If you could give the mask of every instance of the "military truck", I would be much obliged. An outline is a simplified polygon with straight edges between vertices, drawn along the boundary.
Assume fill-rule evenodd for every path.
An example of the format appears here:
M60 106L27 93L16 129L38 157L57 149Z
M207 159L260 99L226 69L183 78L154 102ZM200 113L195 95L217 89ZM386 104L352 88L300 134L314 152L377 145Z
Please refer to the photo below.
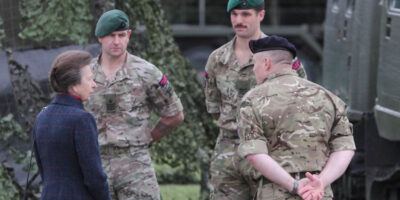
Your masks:
M346 174L335 183L336 191L336 199L399 200L400 196L400 68L400 0L328 0L327 4L324 31L324 42L322 80L323 85L341 97L349 107L348 115L354 126L354 132L357 148L356 154Z

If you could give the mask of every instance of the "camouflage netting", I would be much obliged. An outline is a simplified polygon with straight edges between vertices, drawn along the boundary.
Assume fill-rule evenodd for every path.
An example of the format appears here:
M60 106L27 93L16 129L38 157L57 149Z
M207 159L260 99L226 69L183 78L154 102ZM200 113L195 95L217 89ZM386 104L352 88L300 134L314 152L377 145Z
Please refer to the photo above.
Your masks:
M0 118L0 151L2 155L0 161L0 200L5 199L16 200L21 198L24 192L25 181L22 183L17 180L17 176L15 172L15 164L23 167L23 171L27 172L32 152L30 149L31 144L27 133L31 132L36 115L44 105L48 104L50 100L41 89L36 81L31 77L27 66L23 66L12 58L12 51L6 50L9 67L9 73L14 97L18 110L19 123L15 122L12 114L9 114ZM36 159L32 159L32 164L30 170L30 177L28 185L30 185L39 175L35 160ZM28 199L38 199L39 188L38 185L30 186L27 192ZM26 176L25 172L22 176Z
M12 52L8 50L6 53L8 61L9 67L9 73L10 77L11 85L13 89L13 95L17 106L19 121L23 126L28 134L32 132L34 123L37 113L51 101L51 100L42 90L37 82L33 79L28 70L29 66L23 66L16 61L12 57Z
M46 40L50 40L55 42L66 41L73 41L79 44L87 44L92 31L92 27L91 23L93 19L90 8L91 8L90 0L57 1L51 0L22 0L20 6L20 12L22 16L22 24L23 29L19 35L23 39L29 39L38 42Z
M30 150L26 151L21 151L16 148L17 144L25 143L28 142L28 136L22 128L13 118L13 114L9 114L6 116L1 116L0 121L0 151L2 154L0 161L0 200L20 200L24 191L24 187L18 182L14 168L10 164L11 159L15 163L23 166L23 169L26 173L28 170L29 160L32 152ZM29 184L31 184L35 179L38 175L38 169L35 161L33 158L32 167L30 171L31 175L30 174ZM37 196L39 189L38 187L30 187L27 192L27 196L31 199L38 199Z

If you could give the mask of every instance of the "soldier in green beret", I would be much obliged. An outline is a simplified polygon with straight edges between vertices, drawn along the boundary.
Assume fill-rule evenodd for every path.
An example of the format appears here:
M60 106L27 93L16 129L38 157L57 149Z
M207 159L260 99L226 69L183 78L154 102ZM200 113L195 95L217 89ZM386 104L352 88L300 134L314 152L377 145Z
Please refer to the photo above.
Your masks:
M276 36L268 37L250 41L250 47L254 55L254 71L258 86L252 89L243 97L239 111L238 121L240 142L238 149L240 157L245 158L264 176L260 177L256 200L298 200L302 199L311 200L331 200L333 196L330 184L344 173L354 155L355 145L352 130L352 126L346 115L346 105L342 100L324 88L314 83L301 78L291 68L291 62L296 53L296 48L284 38Z
M93 72L93 78L97 85L92 97L85 106L95 117L99 131L98 138L103 166L108 176L110 187L111 198L115 200L132 199L143 199L160 200L159 188L149 152L149 145L159 140L183 121L183 107L167 78L156 66L142 59L127 52L127 47L131 33L128 16L122 10L111 10L102 14L96 25L95 33L102 48L102 52L97 58L93 59L90 65ZM152 127L150 117L153 110L161 118L153 129Z
M264 0L229 0L227 6L227 11L230 15L231 24L236 34L234 38L229 42L212 52L208 59L205 69L205 91L207 110L218 122L219 132L211 163L210 169L212 189L211 194L211 199L243 200L252 198L256 191L256 185L257 181L262 175L249 164L246 159L242 159L235 153L239 143L237 119L237 109L243 95L250 89L256 85L256 80L252 71L254 64L253 59L253 55L249 48L249 40L267 37L260 29L262 21L265 15L264 4ZM299 63L297 59L293 59L293 69L302 77L306 76L303 66Z

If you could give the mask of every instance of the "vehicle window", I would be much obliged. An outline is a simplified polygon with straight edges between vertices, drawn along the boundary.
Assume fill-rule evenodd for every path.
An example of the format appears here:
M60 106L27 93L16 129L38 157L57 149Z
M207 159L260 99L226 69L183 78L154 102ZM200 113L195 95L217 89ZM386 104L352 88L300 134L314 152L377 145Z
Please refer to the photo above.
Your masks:
M392 4L392 8L399 9L400 9L400 0L391 0L393 1Z

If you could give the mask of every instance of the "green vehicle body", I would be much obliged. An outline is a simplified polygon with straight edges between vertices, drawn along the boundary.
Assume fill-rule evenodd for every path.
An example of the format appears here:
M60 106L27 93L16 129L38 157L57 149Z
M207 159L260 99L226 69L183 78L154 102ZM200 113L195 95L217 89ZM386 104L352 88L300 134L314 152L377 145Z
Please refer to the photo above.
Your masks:
M400 67L400 0L328 0L324 28L324 40L322 82L324 86L342 98L349 107L348 115L354 126L354 132L357 148L356 155L344 177L335 185L346 192L338 192L338 199L400 199Z

